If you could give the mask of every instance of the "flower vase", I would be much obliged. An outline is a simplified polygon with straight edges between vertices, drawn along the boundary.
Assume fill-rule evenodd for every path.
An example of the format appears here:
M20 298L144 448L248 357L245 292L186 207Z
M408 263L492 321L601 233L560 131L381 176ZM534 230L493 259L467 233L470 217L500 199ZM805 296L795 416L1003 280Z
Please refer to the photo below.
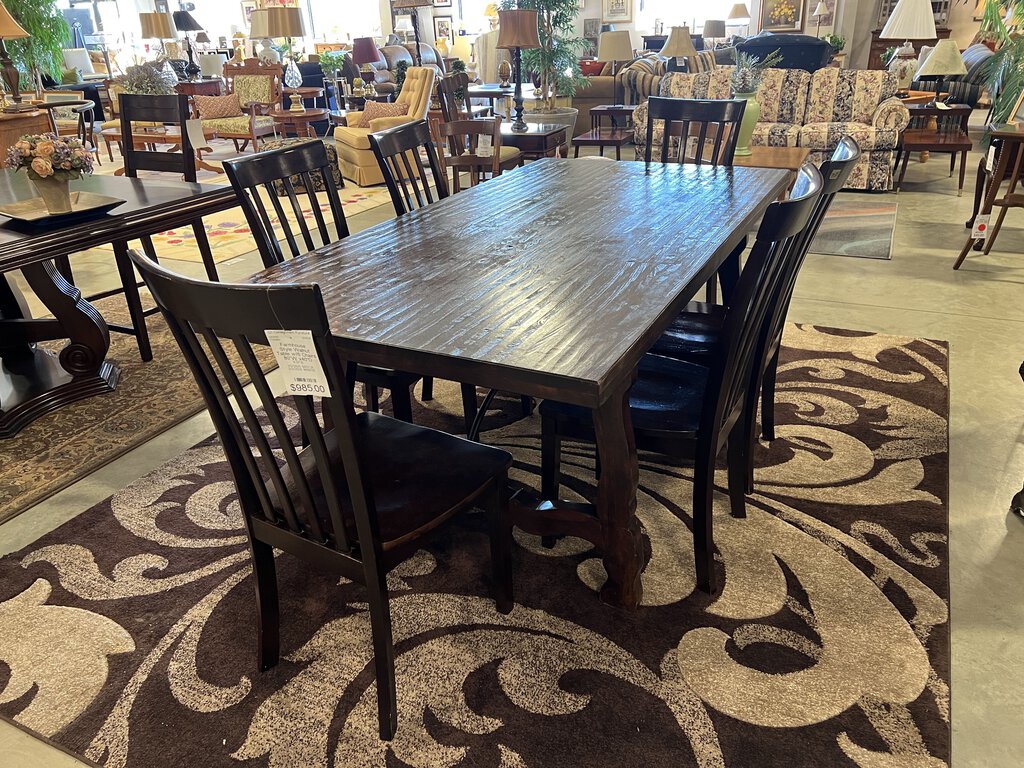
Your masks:
M71 195L69 186L71 181L66 178L60 178L53 176L32 179L33 184L44 203L49 213L53 215L70 213L72 209Z
M751 156L750 142L761 113L761 108L756 99L756 91L747 93L736 93L734 97L746 100L746 104L739 130L736 148L733 155L740 156Z

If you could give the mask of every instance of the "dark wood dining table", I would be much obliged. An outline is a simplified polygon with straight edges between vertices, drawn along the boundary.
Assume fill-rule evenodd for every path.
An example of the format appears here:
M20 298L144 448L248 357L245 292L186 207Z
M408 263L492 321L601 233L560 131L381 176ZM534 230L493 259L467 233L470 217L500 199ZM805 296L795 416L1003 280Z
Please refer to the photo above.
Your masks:
M81 191L118 198L126 201L108 213L97 216L81 215L58 223L27 226L0 215L0 423L0 438L12 436L34 419L77 399L114 390L119 373L117 365L105 359L109 344L109 327L96 309L87 302L58 264L70 254L113 243L122 248L129 240L182 226L200 217L237 206L237 199L231 187L161 180L90 176L71 182L72 192ZM24 173L0 170L0 206L36 196ZM20 269L33 291L54 317L32 318L22 297L5 274ZM36 342L65 338L69 342L57 355L36 346ZM136 279L133 272L121 279Z
M408 215L382 224L252 276L251 283L319 283L337 345L345 359L581 405L592 409L602 470L594 508L551 500L515 506L516 524L537 534L570 534L589 540L600 550L609 577L600 594L606 602L633 608L641 602L642 543L636 509L638 464L627 399L641 357L789 185L790 173L777 169L652 166L648 173L642 163L547 159L515 170Z

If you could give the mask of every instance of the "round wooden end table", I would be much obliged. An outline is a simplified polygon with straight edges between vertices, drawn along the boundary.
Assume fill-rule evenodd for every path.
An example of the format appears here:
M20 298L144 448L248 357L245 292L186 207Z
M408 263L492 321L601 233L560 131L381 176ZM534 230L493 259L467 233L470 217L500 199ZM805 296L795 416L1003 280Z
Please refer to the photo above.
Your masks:
M282 134L286 135L290 132L298 136L305 136L317 139L317 135L311 123L327 120L328 110L323 108L307 108L301 112L294 112L289 110L277 109L272 110L268 113L273 119Z

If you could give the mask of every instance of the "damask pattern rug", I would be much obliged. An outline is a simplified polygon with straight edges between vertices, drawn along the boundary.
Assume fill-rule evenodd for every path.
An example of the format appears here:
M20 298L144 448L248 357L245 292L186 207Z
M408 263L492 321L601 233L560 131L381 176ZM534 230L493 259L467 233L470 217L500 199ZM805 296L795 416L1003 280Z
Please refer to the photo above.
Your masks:
M397 660L399 727L394 742L380 743L364 590L280 555L283 661L267 674L255 670L254 608L247 549L228 469L216 441L208 440L33 544L0 560L0 713L105 766L443 767L712 766L943 766L950 756L947 519L947 349L941 342L791 325L780 365L777 440L758 454L757 489L744 520L730 519L725 495L716 500L716 539L725 587L715 600L694 589L689 470L642 455L638 509L648 551L642 606L633 613L611 608L597 598L604 571L589 544L569 538L546 550L532 536L516 535L514 611L502 617L489 597L488 545L480 520L471 515L390 575ZM537 487L539 423L535 417L509 422L507 404L483 438L515 453L514 479ZM566 494L588 497L594 493L593 453L580 444L565 450ZM441 387L438 399L417 411L418 420L458 425L458 390Z

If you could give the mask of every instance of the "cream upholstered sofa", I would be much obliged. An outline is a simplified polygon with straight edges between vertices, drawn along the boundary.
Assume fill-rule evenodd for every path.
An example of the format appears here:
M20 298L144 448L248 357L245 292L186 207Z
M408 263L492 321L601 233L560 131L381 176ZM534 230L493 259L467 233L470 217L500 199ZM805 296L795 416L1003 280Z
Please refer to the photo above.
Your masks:
M801 146L810 149L809 160L819 164L829 157L841 138L848 135L858 142L863 153L846 184L847 188L883 191L893 188L893 166L901 132L909 122L909 112L904 104L894 97L897 87L896 75L885 71L822 68L812 74L802 70L767 69L757 92L761 113L751 141L754 146ZM658 83L659 96L680 98L723 99L731 97L731 66L697 74L667 73ZM634 113L637 159L642 159L645 153L647 122L647 104L641 104ZM656 126L654 141L661 142L660 126Z
M370 146L369 137L371 133L393 128L406 123L425 119L429 110L435 79L434 67L409 67L401 92L394 103L399 104L408 104L408 110L404 115L372 119L367 127L352 127L361 121L363 112L349 112L347 116L347 126L340 126L335 129L334 136L340 168L344 177L350 179L360 186L369 186L384 183L384 179Z

